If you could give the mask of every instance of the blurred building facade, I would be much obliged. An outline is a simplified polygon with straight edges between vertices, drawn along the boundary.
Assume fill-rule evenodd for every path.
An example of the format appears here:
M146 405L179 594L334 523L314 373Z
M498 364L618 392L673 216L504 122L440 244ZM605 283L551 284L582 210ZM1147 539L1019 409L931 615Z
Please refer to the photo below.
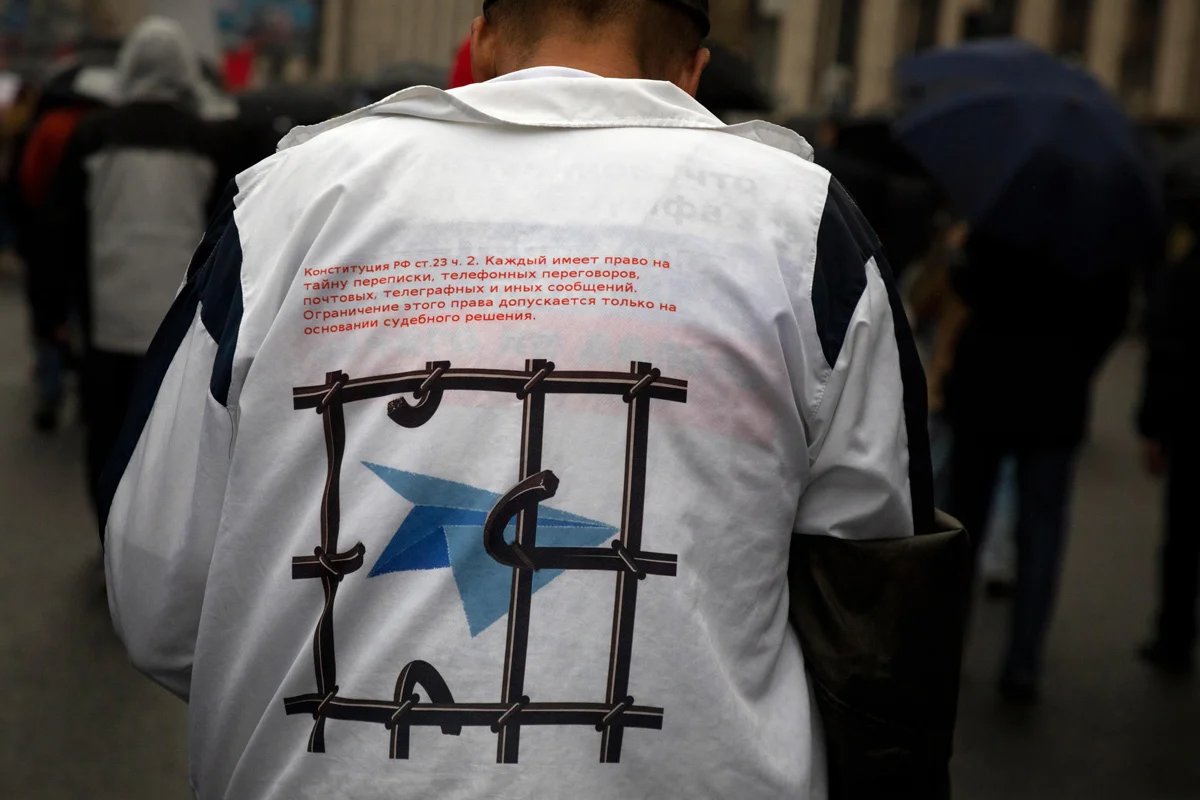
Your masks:
M345 77L367 77L401 63L417 62L449 66L458 48L468 32L471 21L480 11L482 3L478 0L323 0L319 74L326 79Z
M1200 120L1200 0L711 0L715 39L742 51L754 63L763 85L774 95L781 113L868 113L887 108L894 100L892 73L896 59L919 50L985 36L1016 35L1087 67L1118 95L1133 114L1144 119ZM317 32L313 44L289 49L290 70L272 69L265 79L366 78L408 61L447 67L480 6L480 0L0 0L5 42L26 45L85 36L118 37L148 12L166 12L183 20L202 51L216 56L228 46L229 33L216 24L237 9L261 14L269 7L306 8ZM267 42L281 49L277 34Z
M985 36L1016 35L1089 68L1140 117L1200 118L1200 0L711 0L715 37L748 55L783 112L872 111L885 108L893 101L892 72L896 59L919 50ZM479 7L479 0L323 0L319 73L324 77L366 76L397 63L413 61L447 65Z
M891 73L895 60L919 50L989 36L1017 36L1089 69L1140 118L1192 118L1200 116L1200 8L1198 0L785 0L779 3L781 18L790 22L790 32L781 38L775 80L782 105L802 111L830 103L820 92L824 74L840 68L852 75L848 105L861 113L885 107L893 100ZM838 42L837 52L830 53L830 41Z

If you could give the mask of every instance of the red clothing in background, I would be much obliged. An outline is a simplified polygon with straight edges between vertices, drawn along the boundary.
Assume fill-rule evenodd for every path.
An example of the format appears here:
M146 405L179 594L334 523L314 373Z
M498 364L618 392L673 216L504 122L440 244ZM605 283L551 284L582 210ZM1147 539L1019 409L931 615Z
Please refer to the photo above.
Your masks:
M36 123L25 147L18 168L18 180L21 198L30 208L37 209L44 205L66 148L80 120L88 113L89 109L81 108L70 108L48 112Z
M449 79L449 89L469 85L475 82L472 70L470 36L461 45L455 59Z

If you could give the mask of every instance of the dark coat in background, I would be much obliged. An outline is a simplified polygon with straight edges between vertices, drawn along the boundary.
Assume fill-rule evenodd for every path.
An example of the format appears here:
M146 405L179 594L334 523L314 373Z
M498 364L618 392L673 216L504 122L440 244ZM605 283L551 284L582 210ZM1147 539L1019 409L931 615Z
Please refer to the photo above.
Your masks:
M1195 302L1200 293L1200 245L1196 245L1180 262L1166 266L1158 284L1153 290L1148 318L1148 351L1143 398L1138 420L1139 431L1144 437L1166 443L1168 447L1194 446L1200 442L1200 417L1195 396L1190 389L1196 368L1200 365L1200 328L1195 319Z
M1104 358L1126 327L1133 267L1100 267L1090 272L1066 269L1039 255L975 235L967 246L967 260L953 280L957 291L970 309L970 318L959 340L955 362L945 386L948 415L956 429L1003 442L1010 447L1054 445L1075 446L1085 437L1090 413L1091 384Z

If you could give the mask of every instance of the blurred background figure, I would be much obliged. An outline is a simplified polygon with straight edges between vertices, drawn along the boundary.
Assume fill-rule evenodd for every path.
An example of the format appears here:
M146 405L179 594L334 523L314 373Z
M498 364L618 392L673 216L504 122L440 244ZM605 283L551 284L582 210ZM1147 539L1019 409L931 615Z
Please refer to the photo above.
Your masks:
M965 246L969 236L969 225L944 209L933 215L929 248L906 268L904 288L907 306L926 374L929 393L929 425L936 502L940 508L952 508L951 482L953 471L953 434L946 412L944 387L947 376L953 368L958 340L968 312L953 286L952 278L962 272L966 257ZM987 597L1003 600L1012 594L1016 571L1015 536L1016 512L1016 465L1010 456L1001 462L986 530L975 536L979 543L979 570ZM922 246L920 236L911 232L907 238L913 248ZM920 210L909 208L909 215Z
M1165 476L1164 534L1160 562L1158 614L1150 641L1139 651L1146 661L1167 673L1183 675L1193 670L1197 627L1197 602L1200 591L1200 533L1190 493L1200 486L1200 423L1192 380L1200 361L1200 328L1195 321L1195 301L1200 294L1200 140L1194 139L1181 148L1167 174L1168 206L1173 223L1172 251L1161 273L1154 276L1148 319L1148 353L1138 427L1143 440L1145 466L1152 476Z
M463 40L456 53L447 82L446 87L451 89L469 85L475 82L471 62L471 39L468 37Z
M10 263L13 256L15 222L12 213L11 180L20 140L28 124L32 109L32 92L16 75L0 73L0 180L5 191L0 192L0 257Z
M992 502L992 507L986 529L981 537L978 570L985 596L991 599L1000 600L1009 598L1014 594L1017 570L1016 535L1018 493L1016 460L1010 456L1001 461Z
M800 133L813 145L816 162L827 169L842 183L874 227L883 244L895 274L902 280L910 265L920 261L929 268L922 283L926 288L925 309L920 314L940 315L940 290L946 267L943 259L962 246L945 238L958 236L948 214L940 212L938 195L923 167L895 138L891 116L875 114L855 118L834 113L826 116L800 116L789 119L785 125Z
M220 135L197 115L201 79L200 62L180 25L170 19L148 18L133 31L122 48L116 66L115 107L84 119L75 130L59 168L51 199L55 266L71 274L84 330L82 406L87 433L87 477L93 492L124 417L143 357L182 280L187 265L212 211L221 181L222 163Z
M70 293L66 272L56 260L56 237L50 204L51 189L69 143L78 125L88 114L112 101L113 75L110 69L76 62L58 67L42 88L25 134L15 146L9 195L17 231L16 246L24 265L25 285L35 352L35 374L37 396L33 419L35 428L45 433L56 428L64 398L65 373L74 360L69 327Z
M938 332L947 344L933 376L937 386L940 364L951 363L941 388L953 437L949 507L979 539L985 534L1001 466L1007 456L1015 459L1017 488L1017 571L1011 627L999 685L1003 697L1020 703L1037 700L1043 644L1054 604L1066 531L1075 457L1088 425L1091 383L1105 357L1124 330L1135 269L1156 258L1164 225L1155 176L1127 118L1112 97L1089 76L1025 43L991 41L914 57L899 65L899 79L911 107L897 123L898 138L918 157L971 224L963 262L951 281L962 308Z

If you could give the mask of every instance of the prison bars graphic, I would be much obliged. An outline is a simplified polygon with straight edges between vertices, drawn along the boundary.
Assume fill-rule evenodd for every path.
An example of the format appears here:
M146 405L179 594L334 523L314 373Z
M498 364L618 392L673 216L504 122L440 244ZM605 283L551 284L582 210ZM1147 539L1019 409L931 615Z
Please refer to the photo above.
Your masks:
M628 691L638 583L649 575L675 576L676 556L641 550L650 406L652 399L686 403L687 382L665 377L649 363L633 362L629 372L558 371L552 361L531 358L524 370L454 369L448 361L427 362L425 370L353 379L340 370L327 373L325 383L292 390L295 410L313 409L322 417L327 455L327 474L321 507L321 541L312 554L293 558L293 579L321 579L325 601L312 641L317 692L285 698L286 714L311 714L314 719L307 750L314 753L325 752L325 721L331 719L381 724L391 733L389 757L408 759L412 726L438 726L444 735L458 735L464 726L487 726L498 735L497 762L518 763L522 725L593 726L601 735L601 763L619 763L625 728L662 729L663 708L638 705ZM523 405L520 481L496 503L483 526L484 547L495 561L513 568L501 697L498 703L456 703L446 682L431 664L413 660L400 671L392 700L357 699L341 695L337 684L333 613L338 588L344 577L362 568L366 548L361 544L339 552L340 476L345 444L344 404L396 395L386 408L389 419L405 428L418 428L434 416L446 391L511 392ZM621 530L610 548L539 547L536 540L538 504L555 494L559 479L541 465L546 395L551 394L595 394L620 396L628 407ZM533 702L525 692L525 667L534 571L542 568L613 571L617 575L605 703ZM507 543L503 532L514 515L518 519L515 542ZM420 687L428 698L414 693Z

